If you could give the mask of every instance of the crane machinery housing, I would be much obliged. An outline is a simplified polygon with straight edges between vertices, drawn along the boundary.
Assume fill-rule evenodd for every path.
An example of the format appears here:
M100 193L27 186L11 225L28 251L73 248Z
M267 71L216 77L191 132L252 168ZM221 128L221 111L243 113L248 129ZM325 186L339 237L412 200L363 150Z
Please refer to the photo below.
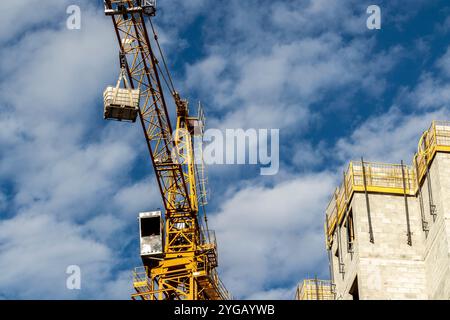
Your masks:
M107 88L104 93L104 119L131 122L139 121L142 127L164 206L164 215L159 211L141 213L139 219L141 242L141 257L144 265L135 269L133 282L136 293L132 295L132 299L153 300L220 300L231 298L221 281L216 270L218 266L217 247L214 231L209 230L204 206L206 203L203 164L195 161L197 150L194 145L193 138L198 137L202 138L205 122L201 107L197 116L190 115L188 102L182 99L174 87L152 20L156 13L156 0L104 0L105 14L111 18L119 45L121 73L116 86ZM164 93L163 83L168 87L176 107L176 130L172 131L167 102ZM147 29L147 25L151 27L151 32Z

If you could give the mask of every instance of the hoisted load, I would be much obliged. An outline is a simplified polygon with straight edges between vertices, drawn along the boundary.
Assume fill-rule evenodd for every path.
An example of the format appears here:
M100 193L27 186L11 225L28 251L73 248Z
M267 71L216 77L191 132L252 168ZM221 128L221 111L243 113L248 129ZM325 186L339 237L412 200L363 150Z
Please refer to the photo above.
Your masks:
M109 120L126 121L135 122L139 111L140 97L140 90L138 89L132 90L128 83L124 68L122 68L116 87L111 86L106 88L104 92L104 119ZM124 88L119 87L123 79L124 84Z

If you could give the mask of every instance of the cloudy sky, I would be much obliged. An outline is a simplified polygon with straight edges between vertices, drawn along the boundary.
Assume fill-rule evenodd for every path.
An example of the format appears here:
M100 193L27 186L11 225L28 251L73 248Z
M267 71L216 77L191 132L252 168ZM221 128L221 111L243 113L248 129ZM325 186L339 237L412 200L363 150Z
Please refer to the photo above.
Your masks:
M257 166L212 166L208 168L210 196L208 210L211 228L216 230L219 243L220 274L234 297L248 299L291 299L298 282L307 276L329 277L323 232L324 210L347 162L362 156L369 160L391 162L410 161L420 135L434 119L450 119L448 104L450 100L450 6L444 1L422 0L365 2L360 0L229 0L160 0L156 23L178 90L194 104L201 99L206 110L209 128L255 128L280 129L281 165L278 175L261 177ZM0 298L51 299L128 299L131 292L131 270L139 264L137 214L162 206L140 127L136 125L102 121L102 92L106 86L115 83L118 72L116 39L110 19L103 16L101 0L19 0L3 2L0 18L0 150ZM66 290L66 267L77 264L82 270L82 290ZM368 30L366 8L376 3L382 8L382 30ZM67 7L73 3L81 8L81 30L66 29Z

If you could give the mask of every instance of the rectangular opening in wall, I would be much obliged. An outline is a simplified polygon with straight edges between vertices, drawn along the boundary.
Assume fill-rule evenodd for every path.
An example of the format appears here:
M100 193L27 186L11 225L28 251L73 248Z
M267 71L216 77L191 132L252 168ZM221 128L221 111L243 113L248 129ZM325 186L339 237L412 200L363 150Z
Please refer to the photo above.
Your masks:
M348 252L353 252L353 247L355 239L354 225L353 214L352 210L351 209L348 215L346 224L347 236L347 246Z
M360 300L359 297L359 293L357 277L355 277L355 279L350 289L349 293L352 297L353 300Z
M161 231L161 226L160 217L149 217L145 218L141 218L141 237L158 236L160 235Z

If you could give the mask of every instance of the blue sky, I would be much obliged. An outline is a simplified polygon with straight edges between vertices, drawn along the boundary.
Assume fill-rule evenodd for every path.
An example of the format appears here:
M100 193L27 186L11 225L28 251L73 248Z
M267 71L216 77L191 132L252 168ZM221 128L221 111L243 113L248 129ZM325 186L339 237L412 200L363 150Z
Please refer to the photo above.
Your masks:
M221 277L235 297L247 299L288 299L293 297L296 284L302 279L315 274L326 279L328 270L323 233L324 210L347 162L362 156L369 160L391 162L410 161L420 135L434 119L450 119L448 104L450 97L450 6L444 1L417 0L403 1L318 0L266 1L161 0L155 21L178 90L193 103L203 101L210 128L280 128L281 166L278 175L262 178L256 166L212 166L208 168L211 194L208 209L211 228L216 230L219 243ZM139 265L137 213L162 207L140 128L136 125L105 122L102 118L102 92L106 86L115 83L118 72L116 43L111 20L103 16L101 1L75 0L21 0L4 3L0 16L5 27L0 29L0 277L0 298L128 299L131 291L131 269ZM66 267L75 264L82 269L82 290L66 290ZM71 4L79 5L82 11L81 31L66 29L66 8ZM380 5L382 12L382 30L368 30L366 8L372 4Z

